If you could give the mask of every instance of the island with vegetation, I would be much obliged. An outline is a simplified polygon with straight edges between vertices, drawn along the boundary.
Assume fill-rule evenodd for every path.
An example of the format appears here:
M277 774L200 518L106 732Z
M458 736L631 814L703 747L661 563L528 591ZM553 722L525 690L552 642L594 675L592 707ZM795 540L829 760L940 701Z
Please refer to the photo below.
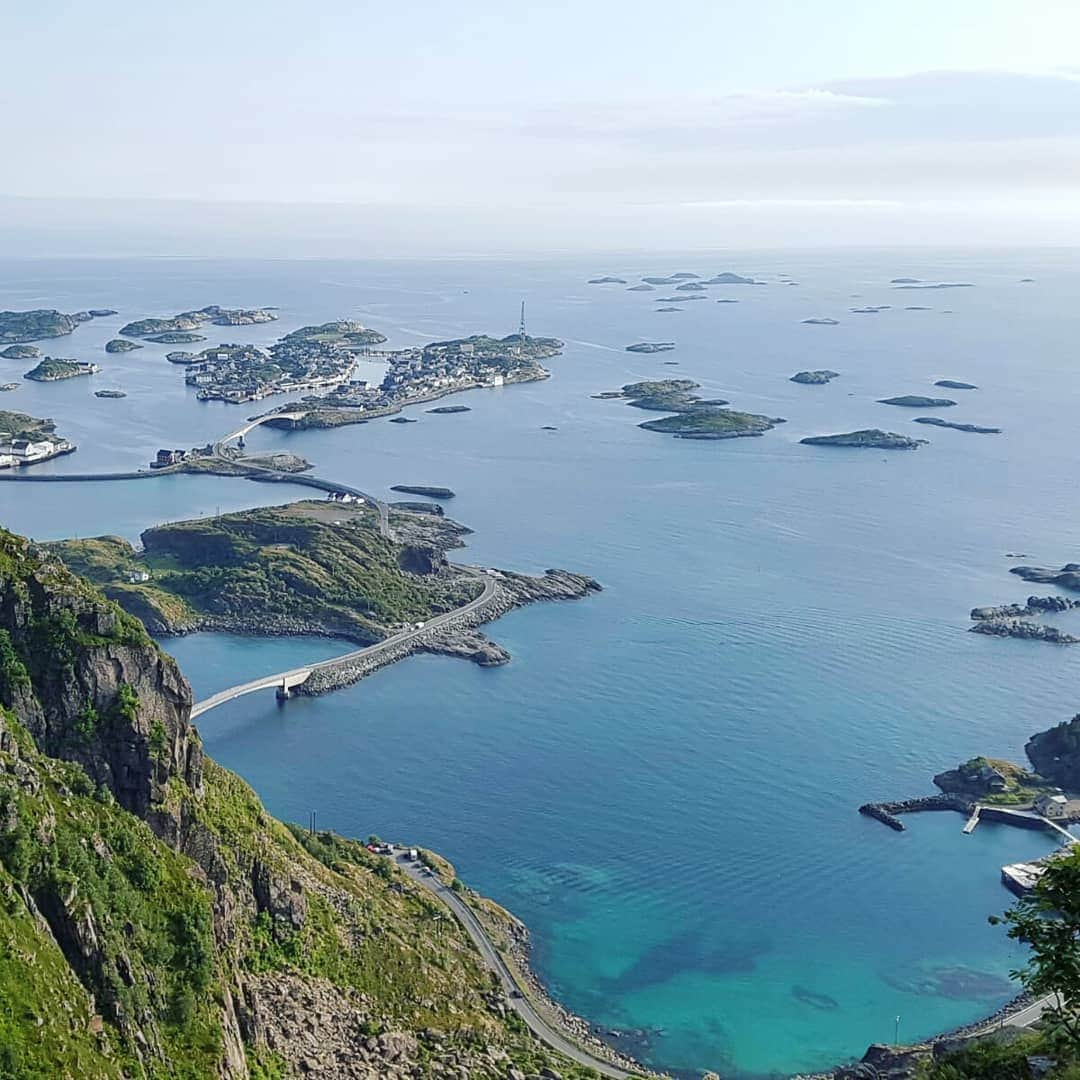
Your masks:
M106 353L113 354L120 354L125 353L145 347L137 342L121 338L114 338L107 342L104 348Z
M885 399L878 399L878 403L909 408L941 408L954 406L958 403L950 399L934 398L917 395L903 395Z
M106 595L158 634L179 634L208 629L260 635L333 635L366 646L476 600L484 585L475 572L455 566L445 556L470 531L445 517L397 509L389 513L393 539L383 534L377 509L362 499L350 502L313 500L164 525L143 532L140 552L116 536L60 541L46 546L70 567L102 588ZM385 663L420 649L466 657L486 666L507 661L510 655L470 628L515 606L537 600L580 597L599 587L592 579L559 570L535 577L499 571L503 600L476 616L468 628L450 629L432 641L418 641Z
M639 342L626 347L626 351L637 353L649 354L673 350L676 346L674 342Z
M807 385L824 385L828 383L832 380L839 377L839 373L826 369L806 371L801 371L792 376L789 381L796 383Z
M25 311L0 311L0 345L16 344L66 336L72 333L78 325L93 318L95 313L84 311L66 315L54 309L36 309Z
M206 340L206 335L192 331L169 331L145 336L144 340L159 344L188 344Z
M33 345L19 344L11 345L0 351L0 357L7 359L36 359L42 356L42 350L38 347Z
M2 1072L13 1078L101 1080L148 1076L266 1080L315 1072L345 1076L466 1076L496 1080L518 1075L582 1080L596 1071L548 1049L529 1033L469 937L434 894L401 865L409 851L283 824L270 816L248 784L207 757L190 717L193 694L174 660L157 647L141 624L63 566L56 556L10 534L0 533L0 895ZM511 915L465 888L447 862L424 851L417 856L473 911L486 936L506 947L526 941L525 930ZM617 1057L593 1045L594 1056ZM562 1030L582 1025L571 1017Z
M926 444L926 440L916 439L896 433L888 432L878 429L861 429L856 431L829 435L805 437L799 441L804 445L819 446L863 448L913 450Z
M46 356L32 369L24 374L24 378L31 381L46 382L59 381L82 376L87 376L95 374L100 370L97 364L70 359L54 358Z
M278 315L268 308L248 309L233 309L223 308L218 305L209 305L200 309L182 312L172 317L142 319L131 322L122 327L119 332L123 336L143 338L170 333L195 331L207 323L219 326L238 326L259 324L275 321Z
M969 433L996 434L1003 430L997 427L982 426L969 423L954 422L935 417L918 417L912 422L952 429Z
M603 399L621 399L634 408L673 414L638 424L644 429L685 439L715 440L761 435L784 420L739 411L725 407L730 403L723 399L703 399L693 392L701 387L691 379L648 380L626 384L618 391L606 392L594 396Z

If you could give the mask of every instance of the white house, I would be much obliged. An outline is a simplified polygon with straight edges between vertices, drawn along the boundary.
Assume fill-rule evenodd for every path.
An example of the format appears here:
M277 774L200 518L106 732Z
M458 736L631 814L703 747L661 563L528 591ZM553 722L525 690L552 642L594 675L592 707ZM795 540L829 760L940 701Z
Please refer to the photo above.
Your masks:
M1035 808L1038 813L1049 820L1059 820L1070 816L1070 802L1065 795L1060 793L1048 793L1040 794L1035 800Z

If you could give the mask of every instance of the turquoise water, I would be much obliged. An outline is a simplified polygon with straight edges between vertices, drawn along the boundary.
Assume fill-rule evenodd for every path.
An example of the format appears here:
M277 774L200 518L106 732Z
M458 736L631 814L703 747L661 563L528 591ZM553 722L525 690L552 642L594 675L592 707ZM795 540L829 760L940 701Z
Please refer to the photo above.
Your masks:
M286 447L315 461L319 473L382 492L395 483L444 483L458 492L451 511L474 528L468 559L532 571L556 564L596 575L606 591L585 601L520 610L488 628L515 656L509 667L487 671L447 658L415 657L333 696L276 704L271 694L242 699L200 720L209 751L252 782L274 813L354 833L402 837L444 851L470 883L510 907L533 927L537 968L566 1004L608 1028L648 1032L641 1056L665 1067L753 1077L826 1066L894 1033L912 1038L986 1014L1012 993L1003 977L1019 958L984 917L1009 902L997 879L999 865L1050 850L1045 837L987 825L965 838L956 815L922 815L898 835L854 812L863 800L928 792L931 774L979 751L1018 758L1030 732L1071 715L1080 652L966 634L968 608L1026 596L1006 552L1057 565L1075 557L1080 531L1072 498L1075 454L1069 417L1080 383L1071 352L1078 276L1067 254L810 256L748 254L688 265L674 259L576 264L238 264L212 263L0 264L0 307L114 305L124 319L214 302L282 305L281 329L336 316L357 317L389 333L392 343L514 327L520 296L528 296L531 329L568 340L548 382L458 396L474 411L403 426L381 422L329 432L257 434L252 445ZM21 389L2 404L54 416L81 449L50 467L70 471L138 465L159 445L188 445L226 429L243 410L209 410L175 389L182 377L159 357L138 352L104 361L129 398L102 402L64 384ZM154 521L285 499L285 492L242 481L181 478L112 485L0 485L0 520L41 538L106 531L132 536ZM638 430L640 412L589 396L637 377L691 376L738 406L790 419L765 437L712 444L673 440ZM168 642L200 696L247 676L326 655L327 641L250 641L204 635ZM740 297L740 304L689 303L681 314L656 315L652 296L585 287L587 276L683 270L752 272L773 284L710 292ZM1005 427L994 437L915 427L909 413L873 399L932 390L941 376L979 383L948 418ZM798 445L801 436L875 426L930 438L917 453L833 452ZM898 275L977 282L974 289L896 293L884 283ZM828 388L789 384L793 371L823 366L843 372ZM645 358L622 349L638 339L677 340L678 351ZM976 996L935 970L961 967L986 973ZM92 324L68 341L104 341L112 330ZM132 410L131 434L108 408L118 403ZM851 315L848 307L894 303L878 315ZM818 314L842 319L835 328L801 324Z

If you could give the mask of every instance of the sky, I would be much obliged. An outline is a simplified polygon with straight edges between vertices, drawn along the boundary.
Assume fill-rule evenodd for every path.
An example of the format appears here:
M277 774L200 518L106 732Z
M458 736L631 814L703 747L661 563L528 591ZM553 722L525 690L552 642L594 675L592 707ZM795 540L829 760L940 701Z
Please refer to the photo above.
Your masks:
M1080 9L1078 0L800 0L682 0L666 5L638 0L552 0L532 7L495 0L393 4L363 0L219 0L170 5L139 0L15 0L6 6L0 62L0 249L10 254L433 255L866 244L1070 244L1080 242Z

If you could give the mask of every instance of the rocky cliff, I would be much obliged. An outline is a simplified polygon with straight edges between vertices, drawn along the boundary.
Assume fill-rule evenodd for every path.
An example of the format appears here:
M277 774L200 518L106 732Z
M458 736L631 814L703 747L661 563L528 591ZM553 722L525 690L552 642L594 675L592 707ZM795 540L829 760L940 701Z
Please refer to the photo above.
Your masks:
M303 1075L330 1077L470 1077L581 1076L584 1071L546 1051L525 1032L463 932L435 901L391 864L354 842L284 826L269 816L245 783L205 757L189 715L191 691L173 661L155 646L141 626L47 553L0 531L0 1003L0 1075L24 1078L264 1078Z

